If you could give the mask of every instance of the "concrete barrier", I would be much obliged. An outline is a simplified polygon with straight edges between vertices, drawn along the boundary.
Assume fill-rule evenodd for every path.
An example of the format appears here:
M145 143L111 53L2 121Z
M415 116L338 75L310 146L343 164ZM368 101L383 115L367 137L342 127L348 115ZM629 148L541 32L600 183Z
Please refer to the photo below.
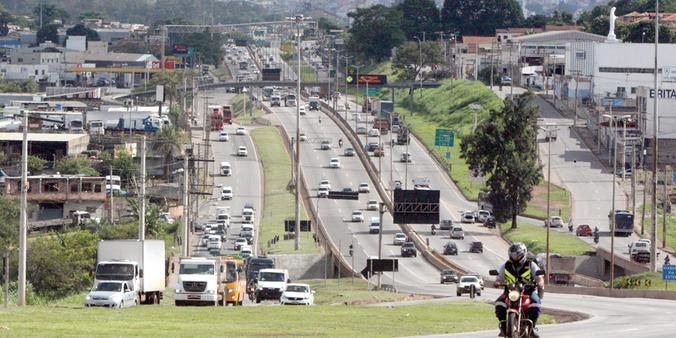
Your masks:
M645 290L623 289L617 289L586 287L572 287L551 285L546 287L546 292L569 294L576 294L620 298L646 298L657 299L676 300L676 291Z

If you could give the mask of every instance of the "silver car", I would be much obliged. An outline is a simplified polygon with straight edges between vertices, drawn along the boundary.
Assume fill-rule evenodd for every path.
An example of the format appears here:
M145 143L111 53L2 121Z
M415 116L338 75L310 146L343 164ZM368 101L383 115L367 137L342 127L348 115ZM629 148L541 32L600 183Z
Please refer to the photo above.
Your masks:
M137 305L138 301L137 295L132 286L124 281L102 281L97 284L87 295L85 299L85 307L98 306L120 308Z

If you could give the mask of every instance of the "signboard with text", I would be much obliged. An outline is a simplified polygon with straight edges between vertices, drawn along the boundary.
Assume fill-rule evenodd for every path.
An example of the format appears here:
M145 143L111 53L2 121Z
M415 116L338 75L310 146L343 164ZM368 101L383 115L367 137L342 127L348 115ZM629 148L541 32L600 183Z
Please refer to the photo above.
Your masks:
M664 265L663 268L662 275L662 279L666 281L672 280L676 280L676 265Z
M454 132L453 130L437 128L435 132L435 146L444 146L453 147L454 145Z
M347 79L349 84L370 85L383 85L387 84L387 76L385 75L361 74L357 77L356 75L350 75Z

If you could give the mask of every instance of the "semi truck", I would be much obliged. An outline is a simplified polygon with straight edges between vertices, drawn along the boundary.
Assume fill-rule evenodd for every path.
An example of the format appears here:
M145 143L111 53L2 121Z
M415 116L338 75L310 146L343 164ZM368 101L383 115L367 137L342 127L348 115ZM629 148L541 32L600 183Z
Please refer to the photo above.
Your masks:
M223 117L223 121L224 125L226 123L231 125L232 123L233 117L232 110L231 106L227 105L223 105L222 107Z
M210 112L210 127L212 131L219 131L222 129L224 122L224 117L223 113L222 106L214 105L209 105L208 108Z
M379 130L380 134L383 135L388 133L390 129L390 123L389 118L380 117L376 117L373 121L373 129L375 129Z
M242 269L242 261L231 257L224 256L211 258L199 257L181 258L179 262L178 278L174 297L176 306L189 305L222 305L227 304L242 305L246 291L246 277Z
M410 137L408 128L406 126L400 125L399 131L397 134L397 138L396 143L399 145L404 145L410 143Z
M165 250L164 241L160 240L103 240L98 243L96 268L94 286L101 282L114 281L125 281L132 285L137 294L136 302L146 304L159 304L166 286L165 276Z

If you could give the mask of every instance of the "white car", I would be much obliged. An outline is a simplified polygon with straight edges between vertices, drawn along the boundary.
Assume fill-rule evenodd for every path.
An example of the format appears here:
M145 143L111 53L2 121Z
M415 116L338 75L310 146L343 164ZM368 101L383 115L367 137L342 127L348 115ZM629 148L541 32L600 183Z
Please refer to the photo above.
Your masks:
M405 152L401 154L401 156L400 161L406 163L410 163L412 162L412 158L410 153L406 152Z
M246 129L243 127L238 127L236 130L236 135L246 135Z
M237 152L237 156L245 157L248 156L248 152L246 147L244 146L239 146Z
M322 179L319 184L319 188L321 188L323 187L328 189L329 191L331 188L331 187L330 183L328 179Z
M330 161L329 167L332 168L339 168L341 167L340 160L337 158L331 158Z
M120 308L137 305L138 303L138 299L134 290L126 281L101 281L87 294L84 305L87 307L94 306L98 306Z
M221 141L226 142L224 141L229 141L229 134L227 132L223 131L222 130L219 134L218 140Z
M249 257L253 255L253 250L251 246L245 245L247 246L242 246L240 249L240 255L244 258Z
M373 128L368 131L368 136L371 137L379 137L380 135L380 131L377 129Z
M244 238L236 238L234 246L235 246L235 250L241 250L242 247L248 246L248 241Z
M461 222L464 223L474 223L475 221L475 216L473 211L464 211L462 214L461 218Z
M352 212L352 214L351 218L352 222L363 222L364 220L364 215L362 211L360 210L356 210Z
M403 233L396 233L394 236L393 241L393 245L401 245L405 242L407 238L405 234Z
M471 286L474 286L475 292L477 296L481 296L481 289L482 291L481 285L479 279L475 276L466 275L466 276L461 276L457 285L456 294L458 296L462 296L463 293L470 293Z
M460 239L464 240L464 232L462 228L458 226L454 226L450 233L450 238L453 239Z
M367 202L367 206L366 209L369 210L378 210L379 205L377 200L370 200Z
M292 304L299 305L313 305L314 301L314 295L315 291L311 289L309 285L305 284L294 283L292 284L287 284L285 289L282 294L280 298L280 303L283 305L288 305Z
M306 108L304 106L300 106L299 109L299 114L302 115L306 115Z
M231 200L233 197L233 192L232 187L228 186L222 188L221 196L221 200Z
M307 140L307 137L305 133L303 132L301 132L300 135L300 141L302 142Z
M317 197L320 198L324 197L328 197L330 189L325 187L320 187L318 190Z
M368 183L367 182L363 182L359 184L358 191L360 193L368 193L370 192L370 188Z

